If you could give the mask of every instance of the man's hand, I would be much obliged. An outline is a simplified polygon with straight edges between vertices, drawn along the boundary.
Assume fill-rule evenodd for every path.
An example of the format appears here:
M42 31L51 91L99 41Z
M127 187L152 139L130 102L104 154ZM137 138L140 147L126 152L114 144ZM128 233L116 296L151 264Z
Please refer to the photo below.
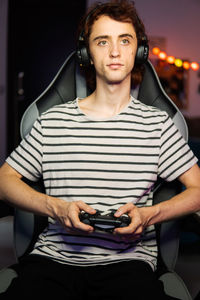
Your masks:
M59 221L60 224L65 228L67 232L72 233L78 232L81 233L90 233L94 231L94 228L81 222L79 218L79 215L82 210L90 214L95 214L96 212L93 208L82 201L76 201L68 202L59 199L57 203L58 203L57 208L56 206L55 214L54 218Z
M121 228L116 228L114 231L115 234L123 235L124 239L132 240L136 240L139 239L144 230L148 223L148 221L146 217L145 216L144 209L146 208L139 208L132 203L127 203L126 205L122 206L116 211L115 216L115 217L119 217L124 214L128 214L131 219L129 226Z

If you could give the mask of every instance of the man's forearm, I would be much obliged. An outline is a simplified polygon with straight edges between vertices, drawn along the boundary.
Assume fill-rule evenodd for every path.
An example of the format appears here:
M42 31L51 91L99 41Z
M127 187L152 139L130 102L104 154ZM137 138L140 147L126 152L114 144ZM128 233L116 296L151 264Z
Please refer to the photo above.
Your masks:
M59 199L55 199L47 195L39 192L35 190L21 180L21 176L6 164L1 167L0 172L0 199L7 202L11 205L34 213L54 217L54 210L56 205L56 201Z
M38 214L50 216L52 216L50 205L48 205L49 201L49 200L48 196L42 193L38 192L30 187L20 179L15 177L11 175L5 178L0 177L0 199L7 202L12 206L14 206L22 209L28 211Z
M164 201L151 207L145 207L141 208L141 212L143 216L146 220L147 221L146 225L148 226L153 224L160 223L165 221L183 216L194 212L200 210L200 189L196 187L191 187L182 192L169 200Z
M95 213L96 211L91 207L82 201L67 201L63 199L52 197L42 193L38 192L22 181L22 176L18 172L13 169L6 163L0 168L0 199L7 202L12 205L21 209L38 214L42 215L49 216L57 220L66 230L71 231L71 229L79 230L88 232L93 231L93 228L90 226L80 222L79 215L80 211L83 210L89 213Z
M200 210L200 185L199 187L200 179L200 170L197 164L196 164L185 172L179 177L180 182L184 185L186 189L169 200L160 203L150 208L141 208L141 213L144 214L144 218L146 222L147 226L153 224L159 223L165 221L186 215Z

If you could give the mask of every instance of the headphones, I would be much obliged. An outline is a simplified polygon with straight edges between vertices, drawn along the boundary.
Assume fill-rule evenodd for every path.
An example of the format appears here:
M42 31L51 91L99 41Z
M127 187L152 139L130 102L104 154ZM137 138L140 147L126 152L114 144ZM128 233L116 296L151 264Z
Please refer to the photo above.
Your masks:
M78 38L78 42L76 52L77 58L80 65L80 66L85 67L87 67L91 65L91 60L90 55L87 49L84 36L84 29L83 29ZM149 52L149 48L147 38L145 35L142 39L142 40L138 46L135 58L135 63L136 65L140 65L146 62L148 58ZM100 6L105 5L105 3L100 3L89 13L85 21L85 25L86 24L90 17Z

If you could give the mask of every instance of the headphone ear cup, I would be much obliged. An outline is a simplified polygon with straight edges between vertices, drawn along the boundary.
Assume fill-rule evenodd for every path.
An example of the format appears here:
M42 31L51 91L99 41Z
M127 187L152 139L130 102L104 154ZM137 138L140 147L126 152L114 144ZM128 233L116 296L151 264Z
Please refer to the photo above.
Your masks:
M77 54L78 61L80 65L81 66L86 67L90 65L91 64L90 60L90 56L85 45L84 41L79 41L79 44L76 52Z
M142 64L146 62L148 58L149 51L149 47L146 43L145 45L139 45L137 51L135 59L135 63L138 64Z

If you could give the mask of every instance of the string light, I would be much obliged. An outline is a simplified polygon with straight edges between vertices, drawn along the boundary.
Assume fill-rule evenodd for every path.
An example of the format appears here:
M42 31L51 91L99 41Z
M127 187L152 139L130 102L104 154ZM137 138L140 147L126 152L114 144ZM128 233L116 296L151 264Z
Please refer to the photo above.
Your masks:
M158 55L160 53L160 49L158 47L154 47L152 50L153 54Z
M182 67L187 70L191 69L190 68L195 71L199 70L200 66L200 64L196 62L191 62L191 63L188 61L183 61L183 60L179 58L175 58L174 56L170 55L168 56L166 52L162 51L157 47L154 47L152 50L152 52L153 54L158 56L160 60L164 60L170 64L173 64L177 67Z
M164 51L160 51L158 55L158 57L162 60L166 60L167 56L167 55Z
M176 60L175 58L174 64L178 67L182 67L183 63L183 61L182 60L177 58Z
M190 63L188 61L184 61L183 64L183 68L187 70L190 68Z
M167 56L167 58L166 59L169 64L174 64L175 60L175 57L173 56Z
M192 62L190 65L191 68L195 71L197 71L199 68L199 64L195 62Z

